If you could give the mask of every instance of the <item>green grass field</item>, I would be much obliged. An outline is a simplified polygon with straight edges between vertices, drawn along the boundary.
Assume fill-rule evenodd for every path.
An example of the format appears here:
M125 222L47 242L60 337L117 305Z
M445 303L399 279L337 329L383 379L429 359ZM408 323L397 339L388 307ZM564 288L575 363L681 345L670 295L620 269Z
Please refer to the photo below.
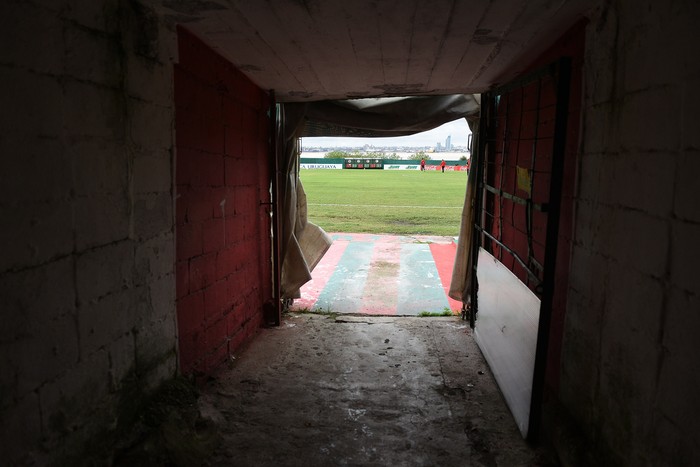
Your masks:
M300 174L307 196L309 220L329 232L351 232L384 233L408 235L437 235L454 236L458 235L467 177L467 172L411 171L361 170L320 170L302 169Z

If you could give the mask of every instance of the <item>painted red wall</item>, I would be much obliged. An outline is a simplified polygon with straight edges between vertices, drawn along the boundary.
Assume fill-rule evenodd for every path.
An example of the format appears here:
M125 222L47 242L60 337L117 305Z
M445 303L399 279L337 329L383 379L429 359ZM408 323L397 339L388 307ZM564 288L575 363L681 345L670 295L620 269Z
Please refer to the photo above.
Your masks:
M249 80L229 62L184 28L178 27L179 63L175 66L176 142L176 280L180 369L185 374L208 375L254 335L263 323L263 305L272 298L271 274L270 218L268 214L270 170L269 163L269 96Z

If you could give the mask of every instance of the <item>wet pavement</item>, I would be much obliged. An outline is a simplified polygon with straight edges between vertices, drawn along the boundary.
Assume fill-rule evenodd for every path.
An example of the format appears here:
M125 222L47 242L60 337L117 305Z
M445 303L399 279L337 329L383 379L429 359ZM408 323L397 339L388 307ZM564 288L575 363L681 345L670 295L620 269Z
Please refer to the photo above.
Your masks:
M461 303L447 297L457 243L453 237L423 236L408 236L341 233L331 235L334 241L330 249L312 272L313 279L301 288L301 298L294 301L292 310L309 310L339 313L353 313L379 315L415 316L424 313L439 313L449 310L456 312L461 311Z
M264 329L247 350L233 359L231 365L203 388L200 407L204 415L215 422L223 441L209 464L247 466L333 466L340 465L385 466L491 466L550 465L547 456L530 448L523 440L473 339L469 327L457 317L435 318L293 314L285 314L281 327Z

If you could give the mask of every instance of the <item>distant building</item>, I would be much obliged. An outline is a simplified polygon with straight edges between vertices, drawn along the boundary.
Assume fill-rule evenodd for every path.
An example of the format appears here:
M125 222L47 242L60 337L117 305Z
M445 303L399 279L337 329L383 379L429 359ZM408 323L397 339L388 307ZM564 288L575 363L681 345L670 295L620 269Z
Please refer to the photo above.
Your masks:
M452 135L448 135L446 139L445 145L446 151L450 151L452 149L451 136Z

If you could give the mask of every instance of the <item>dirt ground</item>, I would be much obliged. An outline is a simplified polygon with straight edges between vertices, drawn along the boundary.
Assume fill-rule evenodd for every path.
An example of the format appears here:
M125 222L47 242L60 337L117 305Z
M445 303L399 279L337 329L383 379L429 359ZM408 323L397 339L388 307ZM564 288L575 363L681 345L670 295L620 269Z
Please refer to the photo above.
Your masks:
M521 437L467 324L458 318L430 318L335 316L290 313L279 328L265 329L244 352L233 359L230 367L203 388L198 404L205 417L214 421L223 440L210 462L211 465L261 466L325 466L344 465L395 466L512 466L553 465L551 457L528 446Z

